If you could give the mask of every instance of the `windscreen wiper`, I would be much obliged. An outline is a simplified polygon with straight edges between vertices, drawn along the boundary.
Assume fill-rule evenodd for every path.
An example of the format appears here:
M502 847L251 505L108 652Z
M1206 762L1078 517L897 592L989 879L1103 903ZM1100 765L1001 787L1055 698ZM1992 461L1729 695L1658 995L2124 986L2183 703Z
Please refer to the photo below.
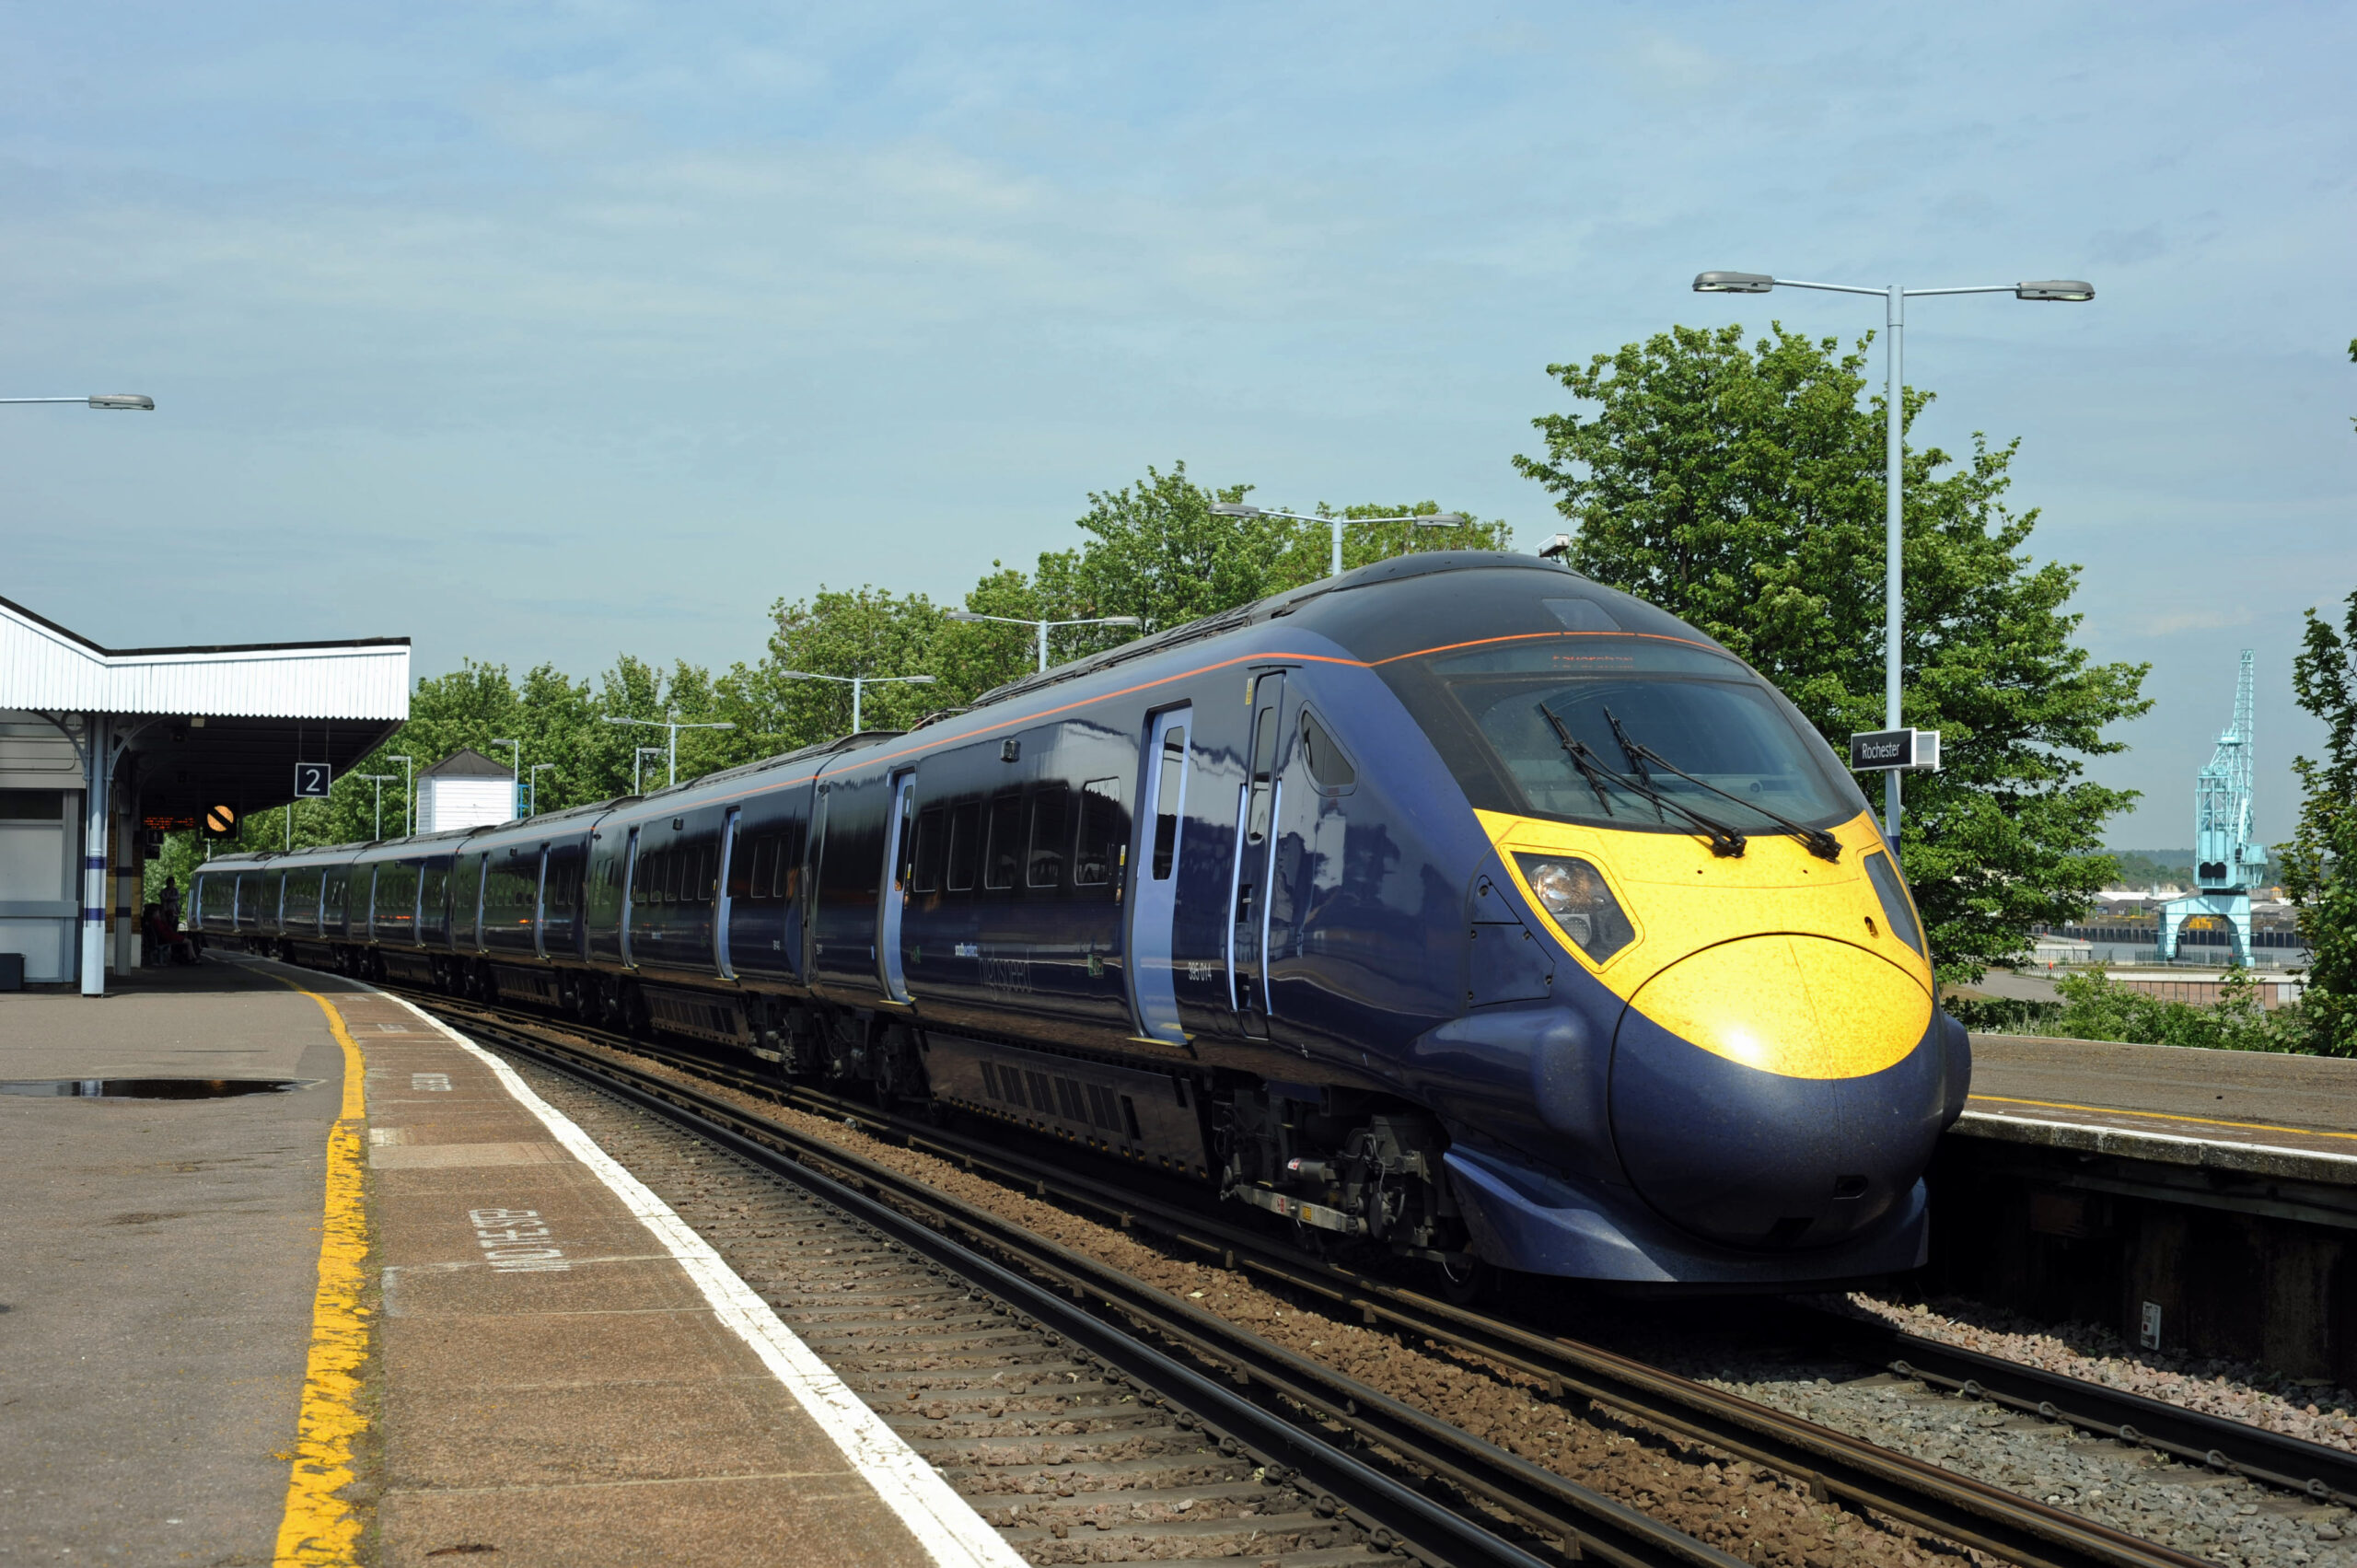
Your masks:
M1604 713L1618 742L1631 762L1643 775L1649 761L1685 780L1757 813L1778 824L1782 830L1802 842L1812 855L1837 864L1841 851L1840 841L1828 831L1806 826L1777 813L1758 803L1726 791L1678 767L1652 749L1631 738L1608 708Z
M1707 841L1713 854L1720 857L1741 857L1748 842L1743 834L1664 795L1648 778L1633 779L1604 765L1591 748L1571 733L1561 718L1542 703L1538 708L1555 731L1565 752L1596 792L1608 815L1612 815L1600 781L1608 780L1653 805L1658 813L1674 812L1693 825Z

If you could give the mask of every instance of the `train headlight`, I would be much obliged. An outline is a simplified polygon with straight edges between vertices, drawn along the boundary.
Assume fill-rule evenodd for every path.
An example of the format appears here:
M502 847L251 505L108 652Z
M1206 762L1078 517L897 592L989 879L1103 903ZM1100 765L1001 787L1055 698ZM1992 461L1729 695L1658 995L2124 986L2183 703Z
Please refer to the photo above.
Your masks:
M1538 901L1565 935L1595 961L1600 964L1634 940L1633 928L1600 873L1590 863L1577 858L1517 855L1518 865Z

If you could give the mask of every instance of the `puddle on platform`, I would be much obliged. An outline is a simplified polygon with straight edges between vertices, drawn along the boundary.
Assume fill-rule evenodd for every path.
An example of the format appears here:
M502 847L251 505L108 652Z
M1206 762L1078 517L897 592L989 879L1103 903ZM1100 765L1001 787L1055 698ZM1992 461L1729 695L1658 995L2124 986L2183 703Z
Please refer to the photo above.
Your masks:
M318 1080L276 1079L215 1079L165 1077L0 1081L0 1094L42 1098L110 1098L145 1099L213 1099L289 1091L309 1086Z

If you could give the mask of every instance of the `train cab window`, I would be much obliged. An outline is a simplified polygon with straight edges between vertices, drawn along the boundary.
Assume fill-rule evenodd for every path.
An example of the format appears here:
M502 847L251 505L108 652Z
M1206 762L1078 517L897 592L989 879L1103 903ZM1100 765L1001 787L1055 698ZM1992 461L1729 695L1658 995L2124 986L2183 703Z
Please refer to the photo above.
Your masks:
M1043 786L1033 796L1026 879L1029 888L1051 889L1060 885L1067 837L1070 793L1068 787L1061 784Z
M981 856L981 808L978 803L970 802L956 807L950 814L946 886L949 891L968 891L974 887L977 863Z
M1076 886L1102 886L1111 881L1127 837L1120 779L1107 778L1086 781L1081 794L1077 839L1074 861L1074 881Z
M1155 880L1166 880L1173 875L1182 807L1186 754L1186 727L1177 725L1166 732L1158 765L1160 770L1157 786L1151 868Z
M1341 791L1355 785L1355 769L1318 720L1305 707L1300 715L1300 738L1304 760L1312 779L1321 790Z
M945 808L935 806L921 810L916 819L909 890L919 893L933 893L939 888L946 825Z
M1016 885L1022 854L1023 804L1019 793L1010 792L999 796L991 802L984 880L986 889L995 890L1011 889Z

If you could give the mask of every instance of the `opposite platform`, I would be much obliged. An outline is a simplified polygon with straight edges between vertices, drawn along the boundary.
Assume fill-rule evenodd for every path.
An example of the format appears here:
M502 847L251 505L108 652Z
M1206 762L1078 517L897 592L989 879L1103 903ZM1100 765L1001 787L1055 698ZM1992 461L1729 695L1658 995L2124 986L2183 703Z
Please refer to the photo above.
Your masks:
M1953 1133L2331 1185L2357 1185L2357 1060L2017 1036L1975 1035L1972 1096Z

